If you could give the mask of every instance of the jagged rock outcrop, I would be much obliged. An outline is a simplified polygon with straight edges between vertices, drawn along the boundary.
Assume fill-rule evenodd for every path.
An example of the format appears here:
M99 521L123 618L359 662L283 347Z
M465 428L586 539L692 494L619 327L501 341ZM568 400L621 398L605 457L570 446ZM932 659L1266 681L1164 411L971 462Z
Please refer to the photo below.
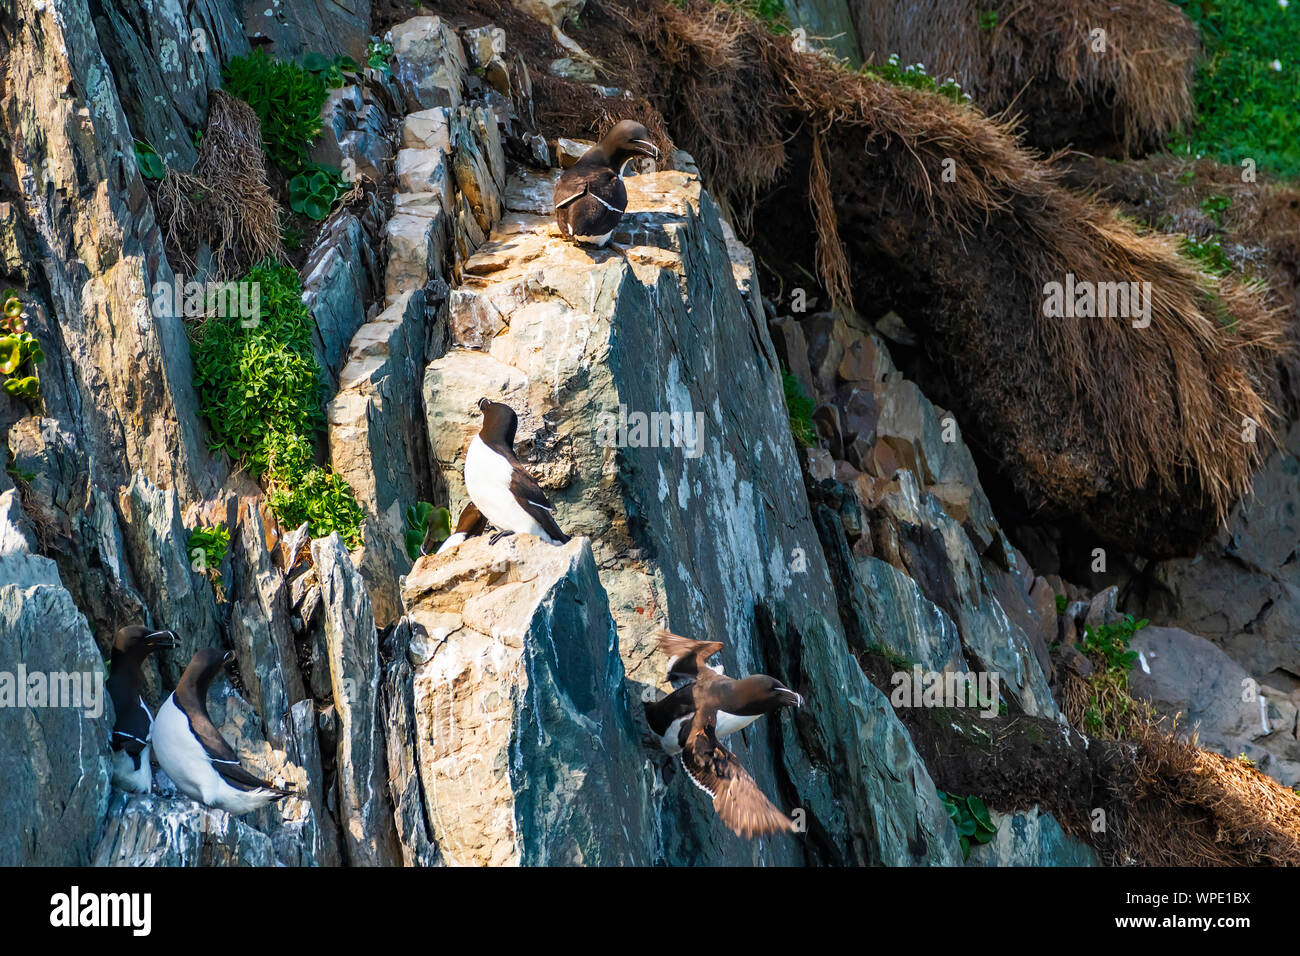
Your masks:
M419 775L432 832L444 860L451 865L649 865L656 857L656 825L652 805L655 777L631 716L617 636L588 540L579 538L557 548L530 537L515 537L495 546L480 536L444 555L421 558L403 588L412 637L408 652L413 670L413 705Z
M485 245L464 264L465 281L450 310L454 349L430 364L423 387L430 442L457 514L465 501L461 472L465 445L479 425L473 403L485 393L511 404L521 416L517 445L554 501L560 527L591 538L632 685L638 693L655 692L664 663L652 654L651 630L660 621L689 634L715 636L729 644L723 656L730 671L770 671L796 686L811 702L795 721L772 722L736 745L737 752L767 793L784 793L812 819L809 847L784 839L745 845L718 829L708 806L670 765L663 766L671 809L664 819L664 856L669 862L746 861L793 862L810 855L845 862L952 862L955 839L929 780L885 700L863 676L843 639L833 587L817 540L788 430L777 365L746 251L728 240L713 202L689 174L663 172L628 180L629 214L613 238L632 247L628 257L586 252L559 239L544 205L546 186L526 179L508 185L504 219ZM628 415L651 416L638 436L628 431Z
M11 743L0 756L0 814L6 822L0 837L0 864L72 866L90 863L110 794L109 736L114 712L103 683L103 664L84 618L61 583L55 562L38 554L37 541L19 507L17 490L0 493L0 702L0 734Z

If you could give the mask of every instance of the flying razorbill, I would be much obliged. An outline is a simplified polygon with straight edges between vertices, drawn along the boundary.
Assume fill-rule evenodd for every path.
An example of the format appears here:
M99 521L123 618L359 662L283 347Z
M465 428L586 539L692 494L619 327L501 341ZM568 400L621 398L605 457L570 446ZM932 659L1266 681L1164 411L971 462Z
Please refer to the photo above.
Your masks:
M769 801L734 755L720 743L720 739L746 727L763 715L778 712L784 706L802 707L803 698L773 678L760 674L733 681L705 662L724 647L720 642L703 642L662 631L657 642L660 650L670 655L668 679L675 683L684 681L684 685L661 700L645 704L647 721L666 753L679 754L684 769L693 782L712 797L714 808L723 822L738 835L749 838L766 833L794 830L794 824Z
M159 764L180 790L193 800L239 815L296 792L275 786L251 774L240 765L237 754L212 723L207 711L207 692L213 679L234 654L206 647L198 651L185 670L175 691L162 706L154 723L153 745Z
M649 131L641 124L631 120L623 120L614 126L599 142L584 153L575 164L563 173L554 189L553 200L557 223L563 236L578 243L604 247L626 211L627 195L623 177L627 164L637 156L648 156L657 160L661 154L651 141Z
M150 735L152 730L153 716L142 696L143 683L142 666L152 652L161 648L175 648L180 644L177 636L169 630L156 630L140 625L132 625L120 629L116 634L110 653L110 672L106 685L114 706L115 720L111 741L112 754L112 783L126 792L149 793L152 781Z
M517 416L509 406L482 397L476 405L483 413L483 422L479 434L472 439L466 454L464 477L467 492L472 502L497 531L490 540L493 544L502 537L515 533L531 534L558 546L571 540L558 526L553 515L553 509L541 488L516 457L513 448L517 427Z

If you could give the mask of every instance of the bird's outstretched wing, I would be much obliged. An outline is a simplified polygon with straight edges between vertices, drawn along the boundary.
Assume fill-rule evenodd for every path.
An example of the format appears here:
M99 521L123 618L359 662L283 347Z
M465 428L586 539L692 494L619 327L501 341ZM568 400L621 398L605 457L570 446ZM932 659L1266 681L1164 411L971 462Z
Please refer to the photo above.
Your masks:
M712 797L714 808L723 823L738 835L747 838L775 832L792 832L795 828L794 823L770 802L734 755L714 737L714 717L708 716L704 721L698 715L681 755L683 767L693 782Z
M672 633L666 630L660 630L657 635L657 645L659 650L669 656L668 679L676 686L678 681L687 682L698 680L702 674L706 678L717 673L705 663L712 656L720 652L724 646L721 642L709 642L696 640Z

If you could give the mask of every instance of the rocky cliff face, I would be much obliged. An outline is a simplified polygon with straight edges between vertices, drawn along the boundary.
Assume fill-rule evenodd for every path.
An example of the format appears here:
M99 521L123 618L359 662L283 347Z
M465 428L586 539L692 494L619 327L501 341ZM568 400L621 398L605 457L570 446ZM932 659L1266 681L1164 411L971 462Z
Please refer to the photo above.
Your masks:
M961 864L958 834L912 737L863 662L883 653L933 671L999 673L1003 708L1059 722L1046 647L1057 639L1056 583L1037 575L1002 533L956 425L894 367L885 339L857 317L775 315L764 302L754 261L681 152L663 169L628 178L629 213L613 238L627 253L584 251L559 239L549 211L557 145L536 134L529 71L503 31L422 15L392 28L392 78L375 69L329 96L318 154L366 170L376 187L326 220L302 269L324 379L327 460L353 490L366 518L361 547L278 525L253 481L206 449L182 318L150 310L146 290L173 277L131 142L147 137L176 166L194 161L187 128L201 122L222 61L269 37L277 55L353 51L369 12L315 3L271 22L227 0L191 6L108 3L97 15L73 3L20 3L6 15L3 181L18 192L0 207L0 246L49 356L37 409L0 394L13 478L0 474L0 671L99 672L115 629L140 620L178 632L183 647L150 665L145 698L156 708L198 647L231 647L237 663L212 692L212 717L252 771L305 793L240 819L193 804L161 777L153 794L128 797L109 786L111 711L0 709L0 733L25 745L0 757L0 861L114 865ZM805 708L757 723L729 743L765 793L800 820L804 832L745 842L719 825L706 799L650 739L641 704L667 691L652 635L658 627L723 642L726 673L769 672L805 696ZM551 497L570 544L479 538L412 563L403 545L404 509L422 499L463 509L463 463L482 395L511 404L521 416L516 449ZM995 816L998 835L971 863L1092 862L1092 853L1043 810L1016 807ZM800 448L791 432L781 366L816 400L821 449ZM188 529L220 520L232 531L229 553L213 574L194 570Z

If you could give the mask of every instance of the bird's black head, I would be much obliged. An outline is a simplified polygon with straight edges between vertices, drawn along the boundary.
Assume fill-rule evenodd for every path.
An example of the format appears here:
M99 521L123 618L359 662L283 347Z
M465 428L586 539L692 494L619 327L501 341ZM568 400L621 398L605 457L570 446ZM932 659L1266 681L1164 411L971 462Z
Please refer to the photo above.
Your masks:
M113 647L115 651L141 661L154 651L159 649L179 647L180 641L176 634L169 630L157 630L140 625L131 625L120 629L115 636Z
M651 135L644 125L632 120L623 120L614 126L602 139L597 147L610 166L621 173L624 166L628 161L637 156L647 156L656 160L660 159L660 152L651 139Z
M745 708L737 712L745 714L770 713L777 711L783 707L801 707L804 702L802 696L784 686L781 682L767 675L758 674L746 677L736 683L735 692L739 698L738 705Z
M515 412L507 405L482 397L477 404L483 415L483 423L480 430L480 436L485 443L490 445L497 444L513 449L517 427L517 417Z
M194 655L181 678L181 684L192 684L197 687L200 697L204 696L211 682L219 675L226 664L234 660L235 655L231 652L216 648L201 648Z

